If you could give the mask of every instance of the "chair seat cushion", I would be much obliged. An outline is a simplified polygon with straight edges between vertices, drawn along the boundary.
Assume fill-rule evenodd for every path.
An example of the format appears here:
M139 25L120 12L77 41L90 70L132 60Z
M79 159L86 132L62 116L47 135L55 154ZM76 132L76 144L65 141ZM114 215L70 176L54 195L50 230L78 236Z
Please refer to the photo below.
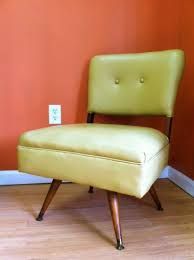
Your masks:
M151 128L143 127L121 125L103 124L74 124L72 125L55 126L26 132L20 138L19 142L20 146L35 148L40 149L44 149L83 154L90 156L103 157L115 160L127 161L133 163L142 164L148 161L161 151L169 142L167 137L157 130Z

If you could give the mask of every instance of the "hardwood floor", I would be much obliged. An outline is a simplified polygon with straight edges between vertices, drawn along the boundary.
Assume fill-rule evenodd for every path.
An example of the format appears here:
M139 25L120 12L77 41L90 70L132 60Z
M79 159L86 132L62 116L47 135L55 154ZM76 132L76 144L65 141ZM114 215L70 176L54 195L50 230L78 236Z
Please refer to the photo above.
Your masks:
M12 260L19 259L96 259L194 259L194 199L188 195L167 180L159 180L156 184L156 188L164 209L164 211L157 211L149 193L141 200L125 196L120 196L120 212L125 250L119 252L114 248L115 238L113 229L105 191L94 189L94 194L88 194L88 187L74 184L65 184L61 185L42 222L34 221L41 207L49 186L47 185L31 185L9 186L0 187L0 260L8 259Z

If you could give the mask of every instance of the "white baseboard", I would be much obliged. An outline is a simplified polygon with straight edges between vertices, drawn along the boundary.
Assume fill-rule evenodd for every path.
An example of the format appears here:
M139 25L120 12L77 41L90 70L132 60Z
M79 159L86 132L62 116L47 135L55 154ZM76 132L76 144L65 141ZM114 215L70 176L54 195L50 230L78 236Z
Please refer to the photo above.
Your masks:
M7 185L28 184L34 184L47 183L51 183L52 179L36 176L24 173L21 173L16 170L13 170L9 171L0 171L0 186L3 185ZM194 181L175 169L169 166L167 166L163 171L161 174L160 178L168 178L178 186L180 187L189 194L194 197Z
M169 166L168 174L168 178L178 186L193 197L194 197L194 181L188 177L172 167Z
M8 185L25 184L34 184L47 183L51 183L51 181L52 179L36 176L28 174L18 172L17 170L8 170L6 171L0 171L0 186L3 185Z
M161 179L166 178L168 178L169 170L169 166L168 166L166 167L165 167L161 174L159 178Z

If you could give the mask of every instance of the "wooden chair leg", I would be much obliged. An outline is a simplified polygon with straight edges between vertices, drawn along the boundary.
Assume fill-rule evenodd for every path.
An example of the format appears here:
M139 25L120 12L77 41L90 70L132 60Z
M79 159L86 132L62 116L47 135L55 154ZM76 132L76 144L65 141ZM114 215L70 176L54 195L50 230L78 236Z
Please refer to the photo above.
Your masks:
M58 180L54 179L51 184L48 192L42 207L40 212L37 218L35 219L38 221L39 221L43 220L43 216L53 198L59 187L62 181L60 180Z
M125 249L124 248L122 238L120 222L119 213L119 209L118 194L115 192L107 191L108 200L111 213L114 229L117 241L117 246L115 247L119 250Z
M93 188L94 187L90 186L88 192L89 193L93 193L94 191L93 192Z
M156 191L154 187L155 186L152 186L149 191L152 197L152 198L154 201L157 207L157 210L162 211L163 209L160 201Z

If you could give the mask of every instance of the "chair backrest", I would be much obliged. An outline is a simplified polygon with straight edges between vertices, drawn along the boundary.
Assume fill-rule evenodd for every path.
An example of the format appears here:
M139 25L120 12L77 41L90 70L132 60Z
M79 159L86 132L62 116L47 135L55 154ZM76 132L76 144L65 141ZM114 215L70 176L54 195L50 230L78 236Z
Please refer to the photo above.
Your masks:
M184 65L184 52L181 50L168 50L166 51L150 52L146 53L130 54L102 55L93 57L90 64L89 77L88 108L88 112L93 113L117 115L164 115L168 117L173 117L173 109L179 82L181 78Z

